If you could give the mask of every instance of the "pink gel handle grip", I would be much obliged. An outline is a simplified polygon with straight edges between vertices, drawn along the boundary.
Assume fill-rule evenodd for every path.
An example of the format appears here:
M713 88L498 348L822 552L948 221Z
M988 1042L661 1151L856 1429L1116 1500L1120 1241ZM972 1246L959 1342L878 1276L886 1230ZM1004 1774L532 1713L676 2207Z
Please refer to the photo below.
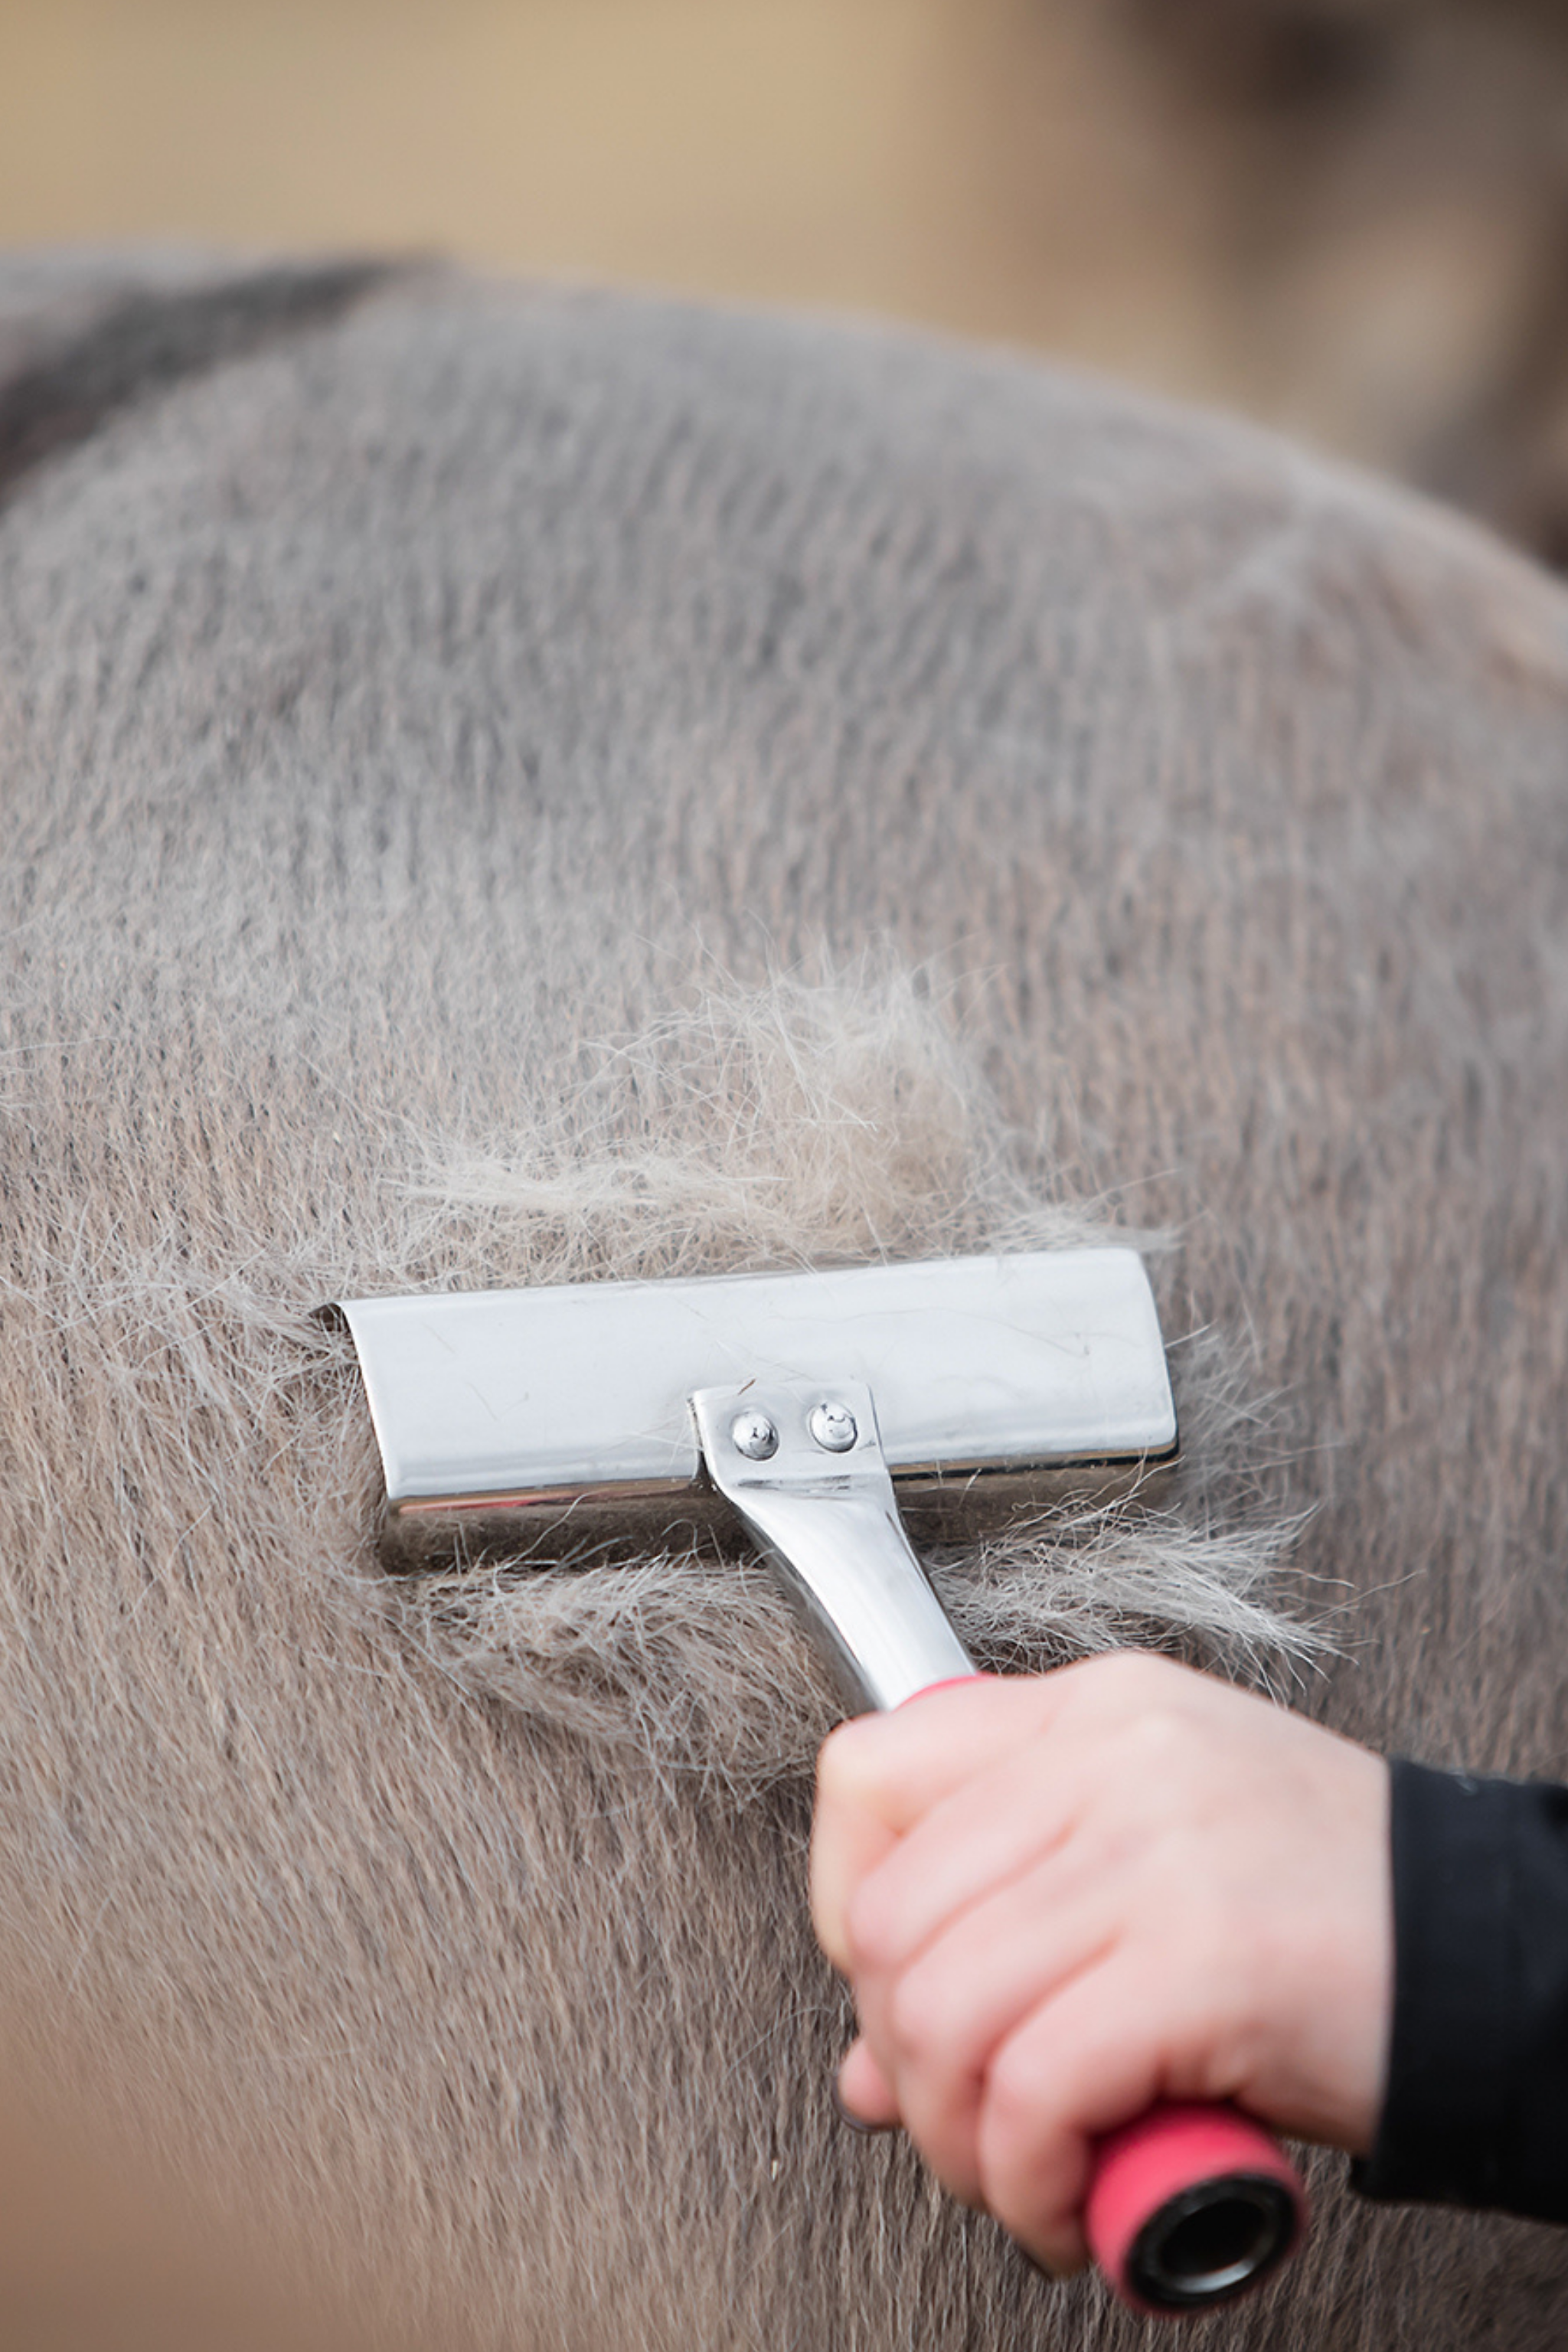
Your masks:
M1297 2170L1271 2134L1228 2105L1165 2103L1100 2139L1083 2214L1090 2252L1120 2295L1139 2311L1167 2315L1203 2309L1242 2294L1269 2275L1299 2245L1309 2218L1305 2189Z
M1226 2103L1164 2103L1100 2139L1084 2210L1085 2231L1092 2255L1119 2295L1134 2309L1152 2315L1178 2315L1234 2299L1264 2281L1300 2244L1310 2214L1301 2178L1273 2136ZM916 1697L985 1676L955 1676L926 1686Z

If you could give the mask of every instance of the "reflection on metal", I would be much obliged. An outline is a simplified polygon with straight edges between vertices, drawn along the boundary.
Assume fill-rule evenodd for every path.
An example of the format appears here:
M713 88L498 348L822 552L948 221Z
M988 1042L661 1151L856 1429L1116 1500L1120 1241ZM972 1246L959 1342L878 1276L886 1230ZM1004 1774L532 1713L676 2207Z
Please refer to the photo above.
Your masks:
M785 1585L838 1668L852 1709L895 1706L929 1685L973 1674L973 1666L950 1625L905 1536L878 1433L873 1399L863 1384L835 1380L828 1393L833 1410L824 1415L825 1384L767 1383L697 1391L690 1402L709 1475L784 1574ZM779 1436L776 1450L765 1462L749 1458L733 1436L741 1406L767 1416ZM853 1435L843 1444L843 1419L849 1419ZM828 1440L816 1434L820 1421L831 1433Z
M1155 1307L1141 1258L1131 1250L1106 1247L802 1273L344 1301L382 1452L391 1525L404 1542L445 1544L459 1524L478 1541L489 1521L579 1532L661 1512L668 1530L715 1522L688 1400L700 1389L809 1381L826 1383L815 1402L843 1404L852 1382L872 1391L886 1462L904 1509L941 1530L950 1505L968 1530L985 1517L1072 1493L1116 1491L1147 1476L1175 1455L1176 1424Z

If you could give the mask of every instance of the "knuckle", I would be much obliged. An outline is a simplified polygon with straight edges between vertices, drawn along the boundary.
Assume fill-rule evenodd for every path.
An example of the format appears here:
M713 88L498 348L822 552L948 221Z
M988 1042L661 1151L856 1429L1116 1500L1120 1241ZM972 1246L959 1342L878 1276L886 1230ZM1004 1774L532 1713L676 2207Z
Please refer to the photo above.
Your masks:
M1184 1670L1152 1654L1131 1650L1110 1653L1088 1660L1070 1671L1079 1677L1074 1713L1085 1730L1102 1738L1114 1737L1156 1716L1178 1714L1184 1692L1181 1679Z
M1173 1669L1170 1662L1149 1652L1131 1649L1111 1652L1089 1663L1089 1669L1105 1691L1114 1691L1125 1696L1138 1696L1150 1691L1167 1687Z
M883 1890L873 1881L859 1887L851 1897L845 1915L845 1936L854 1975L879 1976L886 1972L898 1957L898 1941L894 1916Z
M1144 1710L1129 1728L1128 1738L1145 1763L1152 1765L1186 1760L1191 1746L1191 1727L1170 1708L1156 1705Z
M1015 2147L1021 2137L1037 2137L1049 2127L1054 2109L1052 2068L1036 2049L1007 2045L996 2053L986 2077L985 2100L989 2141L997 2155Z
M916 1969L906 1973L894 1987L888 2006L888 2027L893 2045L902 2061L925 2069L951 2053L954 2041L952 2002L946 1999L931 1969Z
M1163 1701L1144 1707L1126 1727L1124 1738L1124 1763L1135 1779L1142 1796L1169 1811L1185 1801L1185 1794L1206 1771L1206 1744L1202 1727L1187 1713Z

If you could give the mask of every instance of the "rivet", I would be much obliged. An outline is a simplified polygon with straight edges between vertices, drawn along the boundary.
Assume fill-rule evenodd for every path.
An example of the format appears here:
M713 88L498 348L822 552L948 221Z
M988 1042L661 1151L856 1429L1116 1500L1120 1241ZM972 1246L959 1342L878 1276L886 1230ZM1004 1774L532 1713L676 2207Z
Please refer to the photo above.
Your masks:
M808 1428L815 1441L825 1449L834 1453L847 1452L855 1445L858 1434L855 1418L844 1404L828 1401L816 1405L808 1418Z
M779 1442L778 1433L772 1420L762 1411L751 1410L740 1413L731 1423L731 1439L740 1454L751 1459L760 1461L770 1459L776 1452Z

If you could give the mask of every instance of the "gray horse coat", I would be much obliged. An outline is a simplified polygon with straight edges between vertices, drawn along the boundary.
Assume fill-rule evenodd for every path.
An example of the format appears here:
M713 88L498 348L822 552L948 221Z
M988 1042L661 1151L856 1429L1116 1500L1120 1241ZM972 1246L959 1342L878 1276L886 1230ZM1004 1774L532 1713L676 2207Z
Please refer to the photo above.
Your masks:
M343 1293L918 1254L1129 1227L1173 1237L1154 1263L1187 1425L1186 1464L1172 1503L937 1563L956 1617L984 1657L1022 1665L1134 1637L1278 1681L1336 1726L1426 1759L1564 1774L1568 1497L1556 1461L1568 1411L1568 606L1546 578L1439 513L1236 426L902 336L378 269L261 269L103 260L0 272L0 1968L10 2097L70 2114L295 2277L335 2282L374 2342L471 2347L1048 2347L1145 2341L1092 2279L1056 2289L932 2189L908 2148L845 2135L827 2100L848 2013L806 1927L803 1846L828 1687L759 1570L664 1556L398 1581L376 1555L374 1452L346 1348L310 1311ZM1568 2329L1568 2245L1542 2229L1359 2207L1321 2163L1316 2242L1279 2287L1209 2328L1212 2347L1546 2347ZM1331 1644L1292 1670L1292 1619Z

